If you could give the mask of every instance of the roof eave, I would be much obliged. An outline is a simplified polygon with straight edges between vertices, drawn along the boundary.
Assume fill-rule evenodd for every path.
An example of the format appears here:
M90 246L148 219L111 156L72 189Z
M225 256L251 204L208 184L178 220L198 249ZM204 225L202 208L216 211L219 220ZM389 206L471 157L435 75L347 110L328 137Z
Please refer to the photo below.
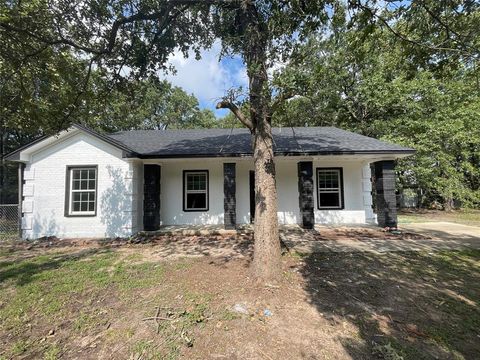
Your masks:
M311 156L320 156L343 155L395 155L403 157L413 155L416 151L412 149L401 149L397 150L390 150L386 151L376 150L343 151L327 151L305 152L300 152L292 151L288 152L284 151L279 152L275 151L275 156L290 156L294 157ZM240 152L238 153L207 153L201 154L197 153L193 154L136 154L141 159L164 159L187 158L213 158L236 157L249 157L253 156L253 152L245 153Z
M128 158L132 158L139 157L139 154L138 154L123 144L84 126L79 124L73 124L69 129L63 130L55 134L51 135L45 135L38 138L5 155L4 159L8 161L24 162L21 158L21 152L26 150L39 143L53 136L56 136L60 134L64 131L68 132L70 128L75 128L99 139L121 150L122 150L122 156Z

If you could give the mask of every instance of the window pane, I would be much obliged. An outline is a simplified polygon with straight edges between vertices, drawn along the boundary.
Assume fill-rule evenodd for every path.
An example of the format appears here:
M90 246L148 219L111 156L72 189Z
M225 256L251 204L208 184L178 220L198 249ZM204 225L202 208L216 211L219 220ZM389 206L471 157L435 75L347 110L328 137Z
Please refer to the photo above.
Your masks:
M88 201L89 197L89 193L86 192L82 192L81 195L81 201Z
M79 190L80 188L80 181L76 180L74 180L73 183L73 189L75 190Z
M75 192L77 193L73 193L73 199L74 203L76 201L80 201L80 194L82 193Z
M338 189L339 187L339 171L329 171L325 170L323 171L319 171L318 174L318 187L321 189Z
M92 211L92 213L95 209L94 208L95 204L94 202L90 202L88 203L89 205L88 211Z
M93 179L97 178L96 177L95 174L95 170L91 169L93 170L89 170L89 174L88 176L90 180Z
M88 203L87 202L83 202L79 204L81 204L81 211L87 211L88 205Z
M327 193L321 192L319 197L320 199L320 207L340 207L340 198L339 193Z
M75 179L79 179L80 177L80 170L73 170L72 173L72 178Z
M73 202L73 211L78 212L76 211L80 211L80 202Z
M187 186L187 190L206 190L207 186L206 187L207 181L207 175L205 174L187 174L186 177Z
M187 175L187 190L193 190L194 188L194 183L193 179L194 180L192 175Z
M196 193L192 194L187 194L187 209L205 209L207 205L206 204L206 194L199 194Z
M88 185L88 189L93 190L95 190L95 180L89 180Z

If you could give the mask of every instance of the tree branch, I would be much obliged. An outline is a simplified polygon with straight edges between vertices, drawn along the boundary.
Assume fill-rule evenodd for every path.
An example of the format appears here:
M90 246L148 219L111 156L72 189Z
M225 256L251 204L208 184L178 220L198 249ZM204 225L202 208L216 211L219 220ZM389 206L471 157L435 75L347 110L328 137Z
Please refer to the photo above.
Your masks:
M83 45L65 37L59 32L59 38L52 38L47 36L43 36L30 31L26 28L16 26L4 21L0 21L0 28L9 31L23 34L50 46L59 45L66 45L74 48L97 56L110 54L114 48L118 32L123 25L140 21L151 21L158 20L162 29L158 30L161 32L170 22L168 15L175 6L182 6L180 13L185 10L190 6L199 5L207 6L216 5L239 4L242 0L167 0L158 11L151 13L144 13L140 12L129 16L121 17L114 21L111 28L108 32L105 37L106 42L104 48L96 48L89 45ZM173 17L179 16L178 11Z
M242 112L233 102L227 100L223 100L219 102L218 102L216 106L216 109L228 109L238 118L241 123L245 125L248 129L252 131L254 130L254 126L250 119L245 116Z
M413 45L425 48L436 51L447 51L461 53L465 55L473 55L462 50L454 48L448 47L442 47L434 46L424 43L415 40L410 38L396 30L387 22L389 21L376 13L378 12L363 4L361 1L355 1L354 3L357 7L366 11L374 18L378 19L387 29L389 31L394 35L403 41L404 41Z
M278 110L283 103L297 96L301 96L294 91L292 92L287 92L283 93L283 92L275 98L273 102L271 107L272 113L273 113Z

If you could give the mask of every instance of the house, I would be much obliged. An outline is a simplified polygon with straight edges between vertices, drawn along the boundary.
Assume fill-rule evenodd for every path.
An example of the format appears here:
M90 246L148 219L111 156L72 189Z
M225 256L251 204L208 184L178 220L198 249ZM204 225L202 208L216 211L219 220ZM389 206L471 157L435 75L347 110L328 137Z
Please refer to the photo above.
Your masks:
M108 135L100 134L80 125L75 125L55 136L43 137L9 154L7 160L19 162L22 236L29 239L53 235L60 237L103 237L128 236L143 230L155 230L164 225L223 225L227 228L254 222L254 168L251 146L251 135L247 129L157 130L124 131ZM413 154L414 150L331 127L303 127L299 128L274 128L278 199L278 218L280 224L298 224L310 229L316 224L360 224L377 222L381 226L396 226L394 160ZM372 168L374 172L377 215L372 210Z

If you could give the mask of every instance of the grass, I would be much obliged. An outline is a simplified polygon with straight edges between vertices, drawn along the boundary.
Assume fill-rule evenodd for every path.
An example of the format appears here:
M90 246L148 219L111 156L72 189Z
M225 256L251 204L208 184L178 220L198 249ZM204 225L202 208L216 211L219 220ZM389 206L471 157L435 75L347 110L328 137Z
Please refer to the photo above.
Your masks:
M422 222L429 222L442 221L451 222L468 225L480 226L480 210L474 209L463 209L449 212L433 210L404 211L399 214L398 218L400 224L404 224Z
M0 327L15 335L21 335L25 328L25 324L34 322L38 316L46 323L59 324L62 320L71 316L72 311L76 313L72 326L73 332L86 333L105 321L110 315L107 310L95 308L95 303L109 295L124 302L133 301L136 291L157 285L164 275L164 267L156 263L146 262L131 265L131 259L123 259L113 251L84 251L74 254L59 254L43 255L19 261L0 261L0 303L5 304L0 309ZM8 353L17 354L28 350L28 344L21 341L14 343ZM50 358L54 351L50 349Z
M125 358L174 359L181 357L204 358L214 353L222 354L222 349L239 349L256 346L272 358L279 358L279 353L270 353L283 343L287 358L318 357L314 351L329 351L316 336L334 337L352 358L405 359L469 359L480 350L478 343L480 323L480 250L428 252L360 253L290 254L283 257L284 274L278 288L255 287L245 280L250 274L243 262L212 265L211 257L203 261L184 258L168 261L152 261L151 247L138 247L134 252L96 248L73 248L68 251L54 249L28 252L0 251L0 344L7 345L0 350L0 360L21 357L47 359L70 358L96 358L124 354ZM253 315L244 316L232 311L232 304L244 300L248 303ZM282 339L282 323L294 326L299 323L304 332L293 333ZM157 305L162 309L160 315L171 320L158 322L142 320L154 316ZM263 336L276 346L268 348L255 340ZM273 316L267 319L258 314L267 307L273 310ZM412 335L405 329L413 324L423 336ZM187 353L201 347L206 343L204 353ZM337 353L332 349L331 358L344 358ZM89 346L98 338L98 347ZM337 318L338 323L326 319ZM305 348L307 342L313 346Z

